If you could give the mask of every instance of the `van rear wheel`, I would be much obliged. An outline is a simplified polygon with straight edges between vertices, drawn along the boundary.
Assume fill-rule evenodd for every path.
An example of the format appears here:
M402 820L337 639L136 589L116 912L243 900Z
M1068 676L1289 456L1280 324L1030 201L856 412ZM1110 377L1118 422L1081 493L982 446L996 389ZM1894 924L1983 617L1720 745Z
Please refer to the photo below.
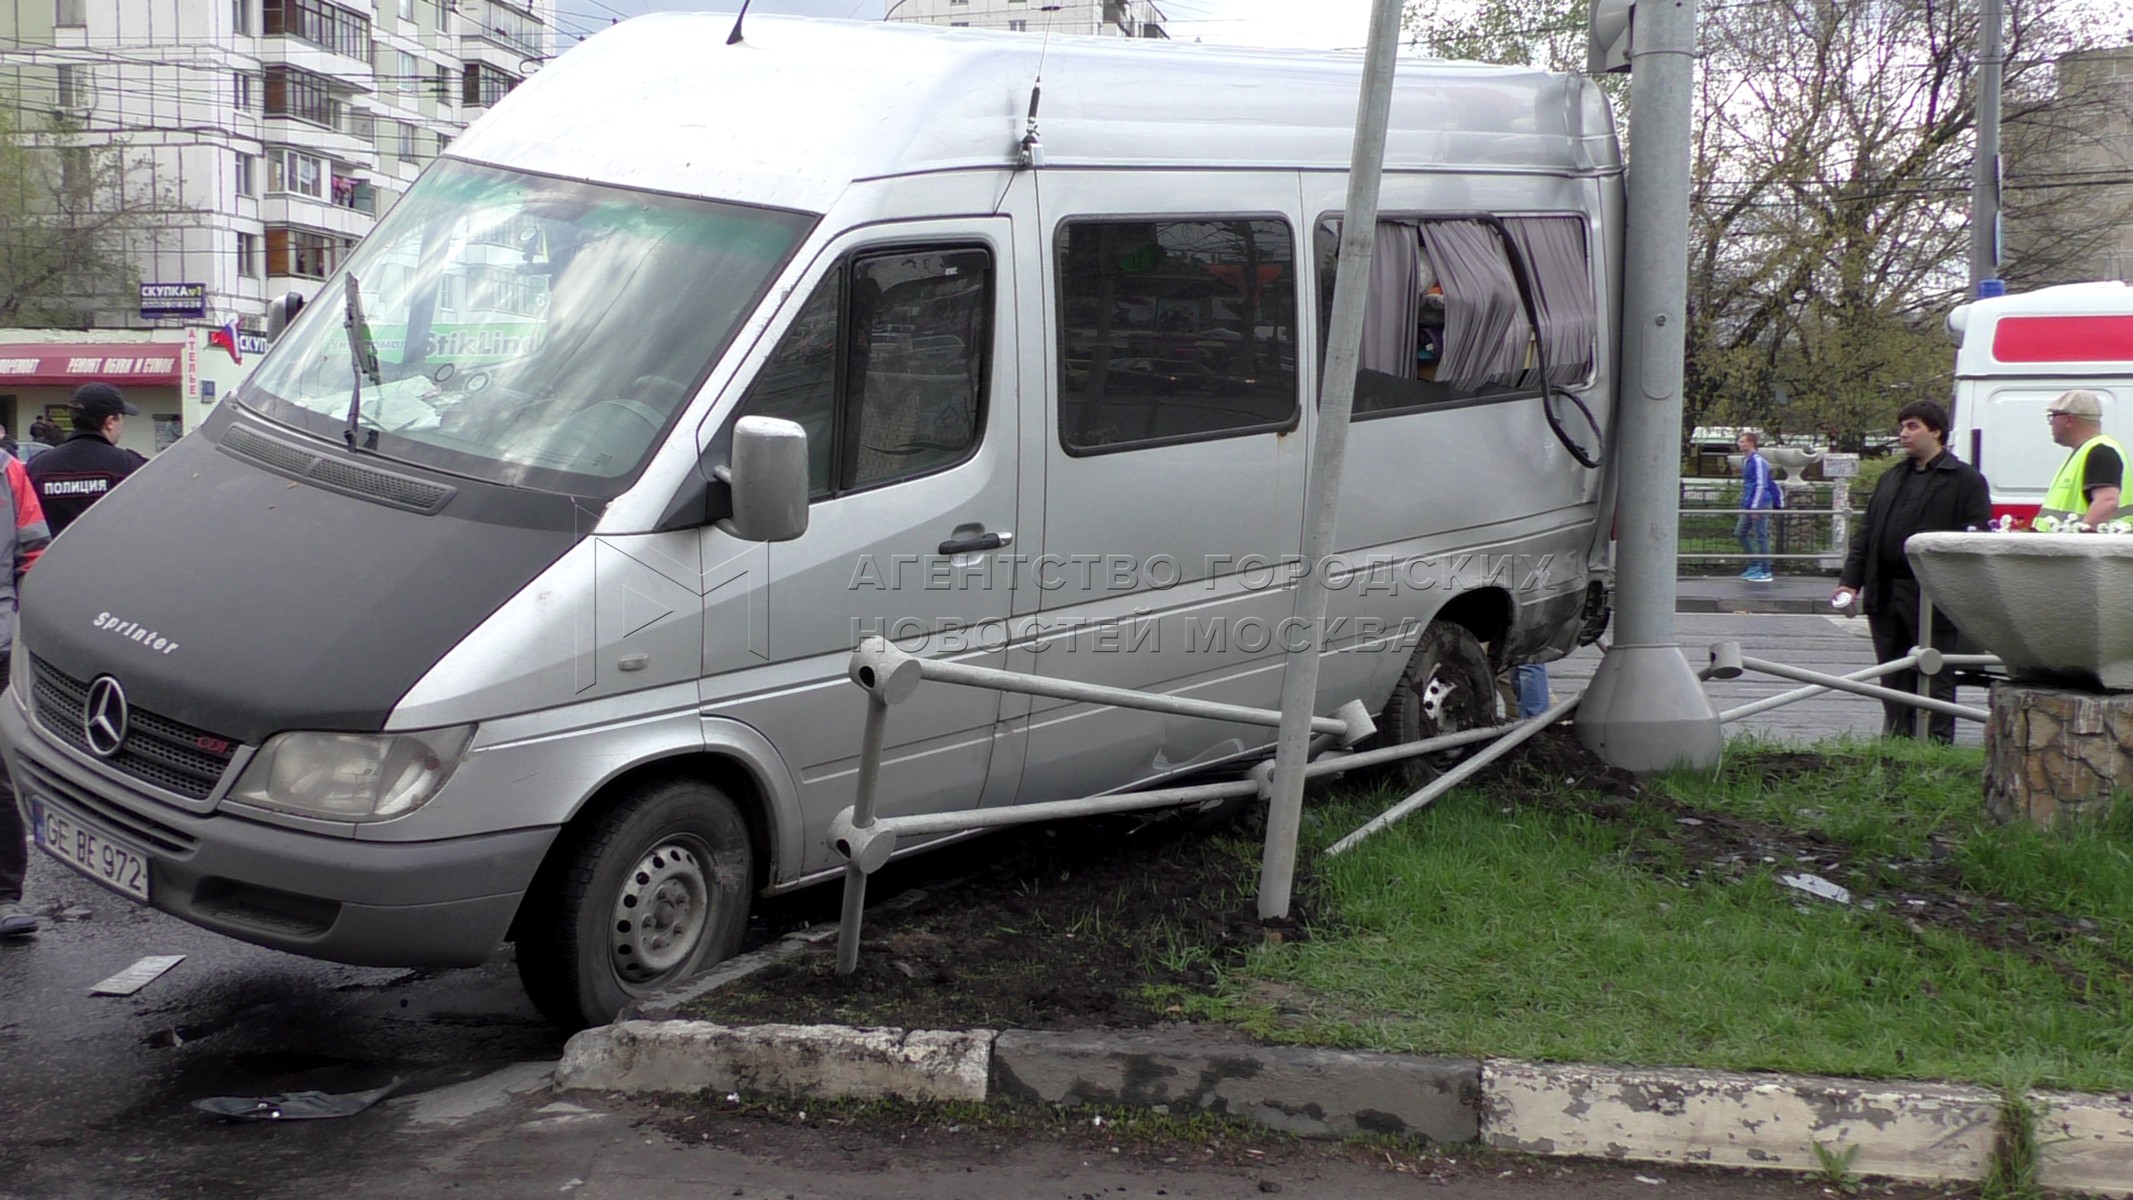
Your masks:
M1374 745L1389 746L1496 724L1501 711L1487 654L1471 630L1451 621L1432 621L1426 628L1379 719ZM1383 767L1382 782L1409 789L1420 788L1467 753L1463 748L1403 759Z
M610 1022L627 1003L654 994L735 953L745 930L754 864L745 822L733 802L716 788L690 779L645 784L622 796L586 824L566 830L528 897L516 949L522 983L536 1007L555 1024L571 1030Z

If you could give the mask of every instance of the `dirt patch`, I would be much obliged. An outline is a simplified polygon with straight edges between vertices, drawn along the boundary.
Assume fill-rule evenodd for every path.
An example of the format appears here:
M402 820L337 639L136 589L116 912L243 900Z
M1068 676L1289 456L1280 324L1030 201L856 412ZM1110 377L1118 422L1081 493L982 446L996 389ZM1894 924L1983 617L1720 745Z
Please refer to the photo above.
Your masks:
M1219 972L1270 936L1255 917L1262 820L1254 813L1224 820L1182 814L1088 819L1002 833L889 869L918 874L923 899L869 913L856 974L837 975L831 947L770 968L687 1006L689 1015L727 1022L823 1022L911 1027L1072 1029L1140 1027L1181 1017L1171 997L1208 991ZM2067 951L2133 974L2133 962L2116 957L2094 922L1971 892L1946 847L1918 861L1880 861L1824 834L1692 808L1592 757L1566 726L1542 734L1471 782L1503 807L1573 811L1622 829L1631 866L1685 884L1724 883L1772 871L1814 875L1849 890L1852 904L1916 931L1940 928L2047 966L2081 996L2089 980ZM1813 752L1780 752L1726 767L1765 779L1799 778L1829 765ZM1296 885L1298 918L1315 909L1310 857L1304 856ZM830 888L806 920L835 921L835 888ZM885 901L897 885L885 874L869 900ZM789 913L768 935L804 922ZM1303 937L1306 921L1275 932ZM1801 893L1802 906L1831 902Z
M1145 1026L1171 1016L1160 997L1165 989L1203 991L1212 986L1217 968L1232 963L1266 936L1255 915L1256 871L1262 824L1256 817L1212 820L1188 815L1098 818L1028 828L991 836L960 852L962 865L983 862L958 878L926 884L923 899L867 919L856 973L838 976L829 950L767 969L689 1006L690 1014L723 1021L827 1022L921 1027L1062 1029Z

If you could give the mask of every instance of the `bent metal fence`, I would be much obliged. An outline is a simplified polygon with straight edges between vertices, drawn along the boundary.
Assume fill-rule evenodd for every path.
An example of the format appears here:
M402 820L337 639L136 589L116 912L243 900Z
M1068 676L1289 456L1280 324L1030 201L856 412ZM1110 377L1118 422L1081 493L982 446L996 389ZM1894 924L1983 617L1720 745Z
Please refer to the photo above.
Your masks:
M829 832L831 847L847 860L838 945L838 972L848 974L856 969L868 876L888 863L902 839L958 834L1072 817L1161 809L1250 797L1271 800L1273 761L1260 761L1241 779L988 809L888 816L876 812L875 803L888 710L912 697L927 681L1279 728L1279 711L1055 679L916 656L870 636L854 650L847 674L869 697L853 805L834 817ZM1535 717L1364 751L1353 749L1376 732L1376 725L1360 699L1343 704L1332 716L1311 718L1311 759L1303 775L1318 778L1484 742L1492 742L1327 848L1336 856L1430 803L1578 707L1583 691L1566 697ZM1988 712L1927 696L1928 678L1947 670L1998 667L1993 656L1946 654L1930 647L1916 647L1905 657L1839 677L1741 654L1738 642L1714 643L1700 679L1732 679L1749 670L1801 682L1802 687L1718 713L1722 725L1833 690L1918 707L1922 733L1927 713L1943 713L1982 723ZM1917 695L1870 682L1913 667L1920 672Z

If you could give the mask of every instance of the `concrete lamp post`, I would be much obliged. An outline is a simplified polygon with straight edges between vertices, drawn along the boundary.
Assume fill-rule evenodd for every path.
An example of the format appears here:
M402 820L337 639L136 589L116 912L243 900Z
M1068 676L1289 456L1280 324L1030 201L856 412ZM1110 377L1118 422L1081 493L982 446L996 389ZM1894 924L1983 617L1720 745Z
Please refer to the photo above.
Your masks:
M1615 467L1620 479L1615 636L1576 714L1579 740L1609 764L1642 773L1682 764L1702 767L1716 764L1723 744L1718 716L1678 644L1673 630L1679 529L1679 434L1685 349L1691 96L1695 21L1695 1L1630 3L1610 0L1595 5L1593 61L1597 69L1610 69L1618 58L1599 46L1605 28L1630 39L1626 62L1634 64L1629 180L1624 252L1620 384L1616 408Z

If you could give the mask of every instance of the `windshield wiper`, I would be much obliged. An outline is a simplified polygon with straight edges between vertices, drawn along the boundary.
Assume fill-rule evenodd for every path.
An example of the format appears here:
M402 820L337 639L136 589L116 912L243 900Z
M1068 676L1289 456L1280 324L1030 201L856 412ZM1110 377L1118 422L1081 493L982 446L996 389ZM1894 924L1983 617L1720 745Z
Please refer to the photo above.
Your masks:
M366 375L374 385L383 385L375 343L364 316L358 279L350 273L346 278L344 324L351 354L353 369L352 389L344 433L345 440L352 451L361 448L375 448L376 430L372 432L369 447L358 447L358 433L361 416L361 396L363 379Z

